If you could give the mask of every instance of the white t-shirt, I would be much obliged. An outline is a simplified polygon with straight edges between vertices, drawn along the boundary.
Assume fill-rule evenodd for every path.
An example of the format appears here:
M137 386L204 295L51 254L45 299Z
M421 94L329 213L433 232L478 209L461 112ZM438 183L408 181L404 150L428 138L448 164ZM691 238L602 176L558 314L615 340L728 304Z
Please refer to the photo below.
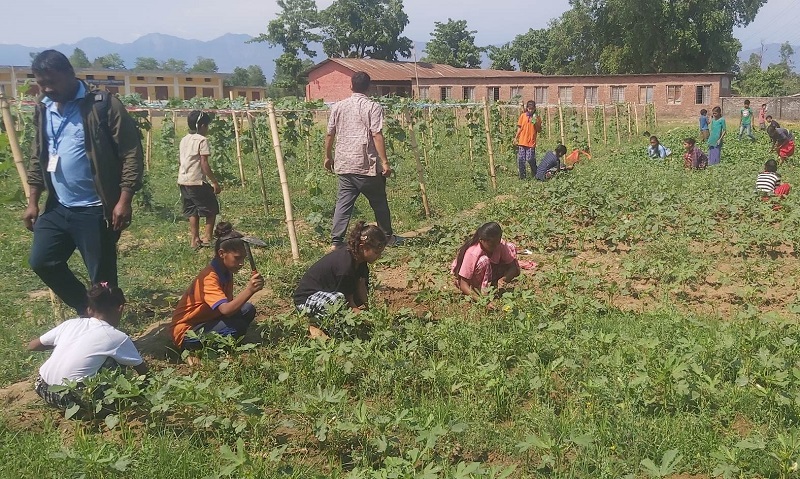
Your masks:
M102 320L82 317L68 320L41 336L39 341L46 346L55 346L52 355L39 369L39 374L48 385L63 385L65 379L76 381L96 374L107 359L112 358L122 366L136 366L144 362L128 335L118 330Z
M200 161L201 155L207 156L210 155L210 151L208 142L205 136L195 133L190 133L181 139L179 151L180 159L178 182L179 185L202 185L205 180L205 176L202 171Z

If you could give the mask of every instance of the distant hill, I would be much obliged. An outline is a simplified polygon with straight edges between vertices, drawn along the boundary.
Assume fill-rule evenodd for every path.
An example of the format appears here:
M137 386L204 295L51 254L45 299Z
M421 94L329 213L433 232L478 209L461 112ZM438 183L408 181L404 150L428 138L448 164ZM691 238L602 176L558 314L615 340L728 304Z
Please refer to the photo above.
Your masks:
M781 44L777 43L764 44L764 55L762 61L762 67L765 68L769 65L780 62L780 50ZM744 62L748 61L752 53L761 54L761 47L758 48L743 50L738 55L740 62ZM795 53L792 57L795 72L800 66L800 46L796 45L792 45Z
M87 38L71 44L60 44L49 47L60 51L69 56L76 47L82 49L90 60L103 55L118 53L123 59L126 67L132 68L137 57L153 57L160 61L172 58L186 61L190 67L199 56L214 58L221 73L231 73L236 66L245 67L254 64L261 66L268 80L272 79L275 67L274 61L282 52L280 48L272 48L266 43L244 43L253 37L246 34L226 34L211 41L190 40L163 34L153 33L145 35L130 43L114 43L97 37ZM48 49L43 47L39 48L17 45L0 45L0 65L30 65L30 53Z

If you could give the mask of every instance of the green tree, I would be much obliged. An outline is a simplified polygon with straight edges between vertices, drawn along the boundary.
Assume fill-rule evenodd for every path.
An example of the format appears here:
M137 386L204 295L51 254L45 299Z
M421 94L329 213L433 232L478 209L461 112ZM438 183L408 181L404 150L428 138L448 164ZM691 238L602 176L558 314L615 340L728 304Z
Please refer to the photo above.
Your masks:
M95 58L92 63L92 67L97 68L117 70L124 70L125 68L124 62L119 54L113 53Z
M231 75L229 75L224 81L225 86L249 86L249 78L247 69L240 67L235 67Z
M267 32L251 40L251 42L266 42L273 46L280 46L283 50L283 54L275 60L276 72L281 71L280 78L280 87L290 91L294 94L301 92L307 80L304 74L303 61L300 57L301 53L309 57L316 57L316 52L311 49L309 44L322 41L322 36L314 32L320 28L320 16L314 0L277 0L277 4L281 8L281 12L268 24ZM253 77L258 77L258 72L252 71ZM257 78L250 78L249 81L253 81ZM266 84L265 76L262 83Z
M202 57L198 57L195 63L189 70L190 73L216 73L219 69L214 59Z
M780 64L785 65L791 71L793 64L792 57L795 53L793 48L788 41L781 44L780 49Z
M137 57L134 65L133 70L144 71L157 71L162 69L160 64L158 60L152 57Z
M88 58L86 54L83 50L79 48L75 48L73 52L69 58L70 62L74 68L87 68L91 67L91 63Z
M479 68L481 63L481 53L486 50L475 45L475 31L468 31L466 20L453 20L448 18L447 23L435 22L435 31L431 34L432 40L428 42L425 50L426 56L422 61L445 64L455 67L466 68Z
M412 43L410 39L401 35L410 20L404 11L402 0L335 0L330 6L321 12L322 30L325 37L323 41L323 50L330 57L372 58L395 61L401 56L410 57Z
M488 47L488 56L492 63L491 69L508 70L517 70L529 72L542 72L549 68L547 63L551 48L550 36L551 32L547 29L530 29L527 33L516 36L514 40L501 46Z
M251 65L247 67L248 86L266 86L267 82L266 77L261 67L257 65Z
M187 62L173 58L170 58L162 63L161 68L163 70L173 72L186 72L188 67Z
M489 68L496 70L515 70L513 63L515 63L514 54L511 43L507 43L500 46L489 46L487 49L489 59L491 63Z

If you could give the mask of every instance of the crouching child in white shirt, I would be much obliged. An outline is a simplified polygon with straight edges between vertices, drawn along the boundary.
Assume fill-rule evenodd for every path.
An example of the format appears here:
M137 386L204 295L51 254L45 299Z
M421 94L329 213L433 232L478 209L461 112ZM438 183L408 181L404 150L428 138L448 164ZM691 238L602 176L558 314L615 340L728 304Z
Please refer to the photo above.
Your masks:
M69 381L78 382L95 375L102 367L132 366L137 373L142 375L147 373L148 368L128 335L116 329L120 321L125 302L124 294L119 287L110 286L105 282L93 286L88 292L88 316L67 320L29 343L28 350L35 351L53 350L50 358L40 367L38 376L35 381L34 389L48 404L63 409L69 407L75 400L71 394L51 391L49 387L64 385Z

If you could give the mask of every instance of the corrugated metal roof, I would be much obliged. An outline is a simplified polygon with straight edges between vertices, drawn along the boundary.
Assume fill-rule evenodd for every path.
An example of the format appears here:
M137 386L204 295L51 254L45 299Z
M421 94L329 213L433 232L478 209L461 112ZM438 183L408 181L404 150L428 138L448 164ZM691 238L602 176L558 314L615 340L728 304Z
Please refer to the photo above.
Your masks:
M414 62L405 61L401 62L391 62L382 60L351 58L330 58L310 69L310 72L329 62L334 62L347 68L354 72L363 71L367 73L373 81L409 81L416 77L429 79L434 78L529 78L541 75L537 73L483 69L456 68L448 65L423 62L416 62L416 70Z

